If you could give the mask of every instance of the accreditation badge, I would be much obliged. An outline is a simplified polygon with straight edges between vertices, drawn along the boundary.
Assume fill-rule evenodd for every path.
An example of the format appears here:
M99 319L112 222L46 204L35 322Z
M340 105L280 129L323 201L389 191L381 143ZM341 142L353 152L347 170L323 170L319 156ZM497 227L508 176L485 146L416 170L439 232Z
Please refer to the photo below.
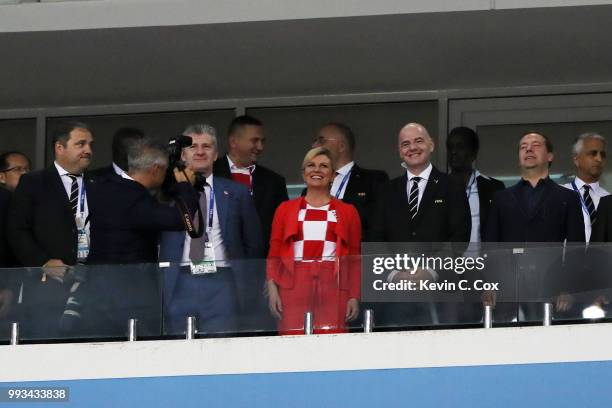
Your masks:
M217 271L216 265L214 257L214 250L213 246L211 242L204 242L204 258L198 262L192 261L190 265L190 270L192 275L201 275L205 274L216 273Z
M88 258L90 242L89 236L85 227L85 220L83 216L78 216L75 218L78 233L77 238L77 257L78 261L84 261Z

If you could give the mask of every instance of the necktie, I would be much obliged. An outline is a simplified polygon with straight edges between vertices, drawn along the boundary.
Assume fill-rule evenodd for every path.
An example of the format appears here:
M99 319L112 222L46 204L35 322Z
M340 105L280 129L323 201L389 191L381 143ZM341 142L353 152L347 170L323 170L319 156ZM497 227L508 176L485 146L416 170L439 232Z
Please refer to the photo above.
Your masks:
M205 182L203 190L200 194L199 200L200 210L203 216L204 221L206 225L203 226L204 230L202 237L198 238L192 238L190 246L190 260L195 262L200 261L204 259L204 246L206 241L208 241L207 229L208 215L208 206L206 194L206 187L210 185ZM200 227L198 217L194 216L193 223L196 229Z
M595 208L595 206L590 194L591 187L587 184L585 184L584 187L584 192L583 197L585 205L588 211L591 223L592 226L595 221L597 216L597 212Z
M410 190L409 199L409 206L410 218L413 219L415 218L418 212L418 203L419 187L418 183L419 183L422 177L412 177L412 185Z
M67 174L67 175L72 181L69 199L73 215L75 215L76 217L78 202L79 188L77 180L77 176L72 174Z

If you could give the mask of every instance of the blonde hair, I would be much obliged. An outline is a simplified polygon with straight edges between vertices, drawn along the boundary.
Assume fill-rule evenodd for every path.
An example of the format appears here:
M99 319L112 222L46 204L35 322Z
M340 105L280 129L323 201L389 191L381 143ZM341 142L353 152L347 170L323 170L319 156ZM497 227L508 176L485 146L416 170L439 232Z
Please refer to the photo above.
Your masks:
M313 160L315 157L323 155L329 158L331 165L332 172L336 172L336 168L331 152L327 148L321 147L317 147L308 151L303 159L302 168L303 171L306 167L307 163Z

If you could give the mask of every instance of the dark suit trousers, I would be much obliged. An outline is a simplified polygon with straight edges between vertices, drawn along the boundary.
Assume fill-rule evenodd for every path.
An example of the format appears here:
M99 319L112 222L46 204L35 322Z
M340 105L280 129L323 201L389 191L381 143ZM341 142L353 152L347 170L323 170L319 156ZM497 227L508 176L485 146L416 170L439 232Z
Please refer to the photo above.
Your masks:
M232 269L227 267L217 267L217 273L198 275L191 275L189 266L182 266L179 272L179 276L171 302L165 306L164 314L165 320L165 334L183 334L186 330L186 318L191 315L197 318L198 333L208 335L214 335L226 333L234 333L238 331L237 319L238 305L232 274Z

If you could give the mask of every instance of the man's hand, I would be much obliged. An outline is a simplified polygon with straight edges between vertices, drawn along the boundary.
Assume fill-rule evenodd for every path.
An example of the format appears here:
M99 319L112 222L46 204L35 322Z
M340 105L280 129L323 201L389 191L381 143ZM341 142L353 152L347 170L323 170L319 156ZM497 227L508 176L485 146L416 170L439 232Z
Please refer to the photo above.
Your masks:
M43 277L43 281L46 280L45 275L46 275L52 278L58 279L62 279L65 275L68 265L64 264L62 260L58 259L51 259L45 263L42 267L43 273L44 273Z
M345 318L347 322L353 321L354 320L358 317L359 311L359 303L357 299L353 298L352 298L348 300L347 305L346 315Z
M0 290L0 318L3 318L7 316L11 308L12 303L14 297L13 292L7 289L4 289Z
M193 184L194 186L196 177L195 176L195 172L189 168L188 167L181 171L176 168L173 169L175 180L178 182L189 182L192 186Z
M572 306L573 304L573 296L567 293L561 293L556 299L556 310L560 312L565 312L569 310Z
M283 311L282 303L278 289L278 288L275 282L270 279L267 283L268 306L271 313L276 319L281 320Z

